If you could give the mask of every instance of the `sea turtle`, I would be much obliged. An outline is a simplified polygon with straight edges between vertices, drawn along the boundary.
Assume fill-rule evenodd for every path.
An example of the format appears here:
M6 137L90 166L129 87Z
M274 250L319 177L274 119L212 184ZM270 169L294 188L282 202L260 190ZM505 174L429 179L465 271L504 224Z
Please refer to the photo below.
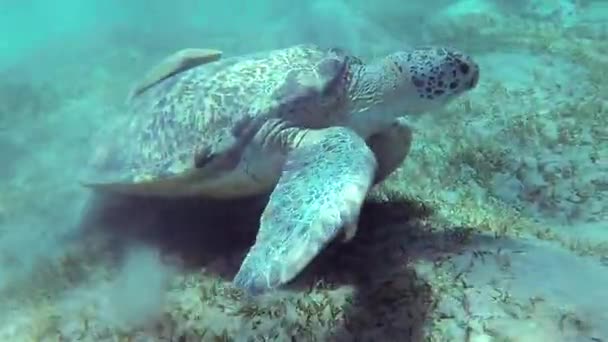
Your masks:
M399 166L409 152L412 134L404 117L437 109L475 87L479 78L479 68L472 58L454 49L443 47L423 47L396 52L366 64L343 50L312 45L298 45L290 47L235 57L219 57L217 50L201 50L202 54L177 53L168 59L173 67L160 64L132 94L129 105L133 112L122 126L113 128L109 140L98 144L91 164L93 172L82 183L98 191L133 195L174 197L191 196L228 199L257 194L270 194L261 218L258 234L233 281L235 285L250 294L258 294L290 282L331 240L340 235L348 242L355 235L360 208L370 188L383 180ZM198 62L187 61L192 55L197 56Z

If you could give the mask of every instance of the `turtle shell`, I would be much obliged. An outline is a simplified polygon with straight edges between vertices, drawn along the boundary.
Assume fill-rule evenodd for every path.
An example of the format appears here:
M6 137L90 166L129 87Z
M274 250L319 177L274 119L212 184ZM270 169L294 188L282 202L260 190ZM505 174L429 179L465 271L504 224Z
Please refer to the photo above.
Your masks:
M177 182L187 183L204 174L221 172L237 166L240 153L254 138L256 133L270 119L280 119L292 127L324 127L332 125L339 115L344 115L347 85L349 81L349 59L340 51L323 49L310 45L300 45L289 48L227 58L194 66L176 73L151 86L130 100L128 114L106 129L96 141L91 158L82 180L85 185L100 189L104 188L134 192L137 185L169 180L163 192L171 192Z

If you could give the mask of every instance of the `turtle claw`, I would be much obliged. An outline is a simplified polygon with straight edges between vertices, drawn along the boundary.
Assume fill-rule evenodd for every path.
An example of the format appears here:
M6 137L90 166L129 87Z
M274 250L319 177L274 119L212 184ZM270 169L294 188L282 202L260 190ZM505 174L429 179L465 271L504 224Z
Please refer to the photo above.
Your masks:
M358 228L358 224L356 223L350 223L344 226L344 233L342 241L343 243L347 243L351 241L355 236Z

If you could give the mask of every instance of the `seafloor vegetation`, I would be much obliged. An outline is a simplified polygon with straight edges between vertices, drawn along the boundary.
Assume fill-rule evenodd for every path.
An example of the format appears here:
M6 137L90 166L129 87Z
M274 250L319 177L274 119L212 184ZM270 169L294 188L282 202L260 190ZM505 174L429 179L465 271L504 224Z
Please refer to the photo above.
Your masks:
M252 42L244 30L224 33L217 27L185 34L174 28L161 37L145 30L117 29L89 44L67 41L46 47L0 71L0 183L0 341L284 341L295 340L378 341L608 341L608 292L608 94L608 14L602 1L570 1L544 1L544 7L533 7L526 1L463 1L432 13L414 5L399 15L394 10L397 1L386 1L384 6L314 2L301 10L322 23L333 22L333 37L316 25L305 24L285 14L264 32L269 38ZM200 200L172 201L91 198L78 184L78 174L91 149L88 145L99 126L121 115L122 101L136 77L166 53L185 46L220 47L229 55L308 40L330 45L332 38L367 60L412 43L448 44L469 52L480 61L482 73L479 89L440 112L417 119L413 152L401 168L371 194L363 210L359 232L353 243L331 245L290 287L251 303L229 283L254 235L264 198L214 204ZM399 22L407 16L419 22L406 28ZM301 32L300 36L284 34L279 25ZM566 2L573 7L558 12Z

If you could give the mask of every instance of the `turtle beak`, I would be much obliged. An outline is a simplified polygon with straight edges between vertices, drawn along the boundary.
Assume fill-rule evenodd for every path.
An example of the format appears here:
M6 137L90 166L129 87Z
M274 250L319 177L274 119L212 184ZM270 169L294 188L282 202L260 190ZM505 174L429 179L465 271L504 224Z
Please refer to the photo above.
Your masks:
M471 79L467 85L468 90L470 90L474 88L478 85L480 74L479 67L475 64L473 67L472 76L471 74Z

